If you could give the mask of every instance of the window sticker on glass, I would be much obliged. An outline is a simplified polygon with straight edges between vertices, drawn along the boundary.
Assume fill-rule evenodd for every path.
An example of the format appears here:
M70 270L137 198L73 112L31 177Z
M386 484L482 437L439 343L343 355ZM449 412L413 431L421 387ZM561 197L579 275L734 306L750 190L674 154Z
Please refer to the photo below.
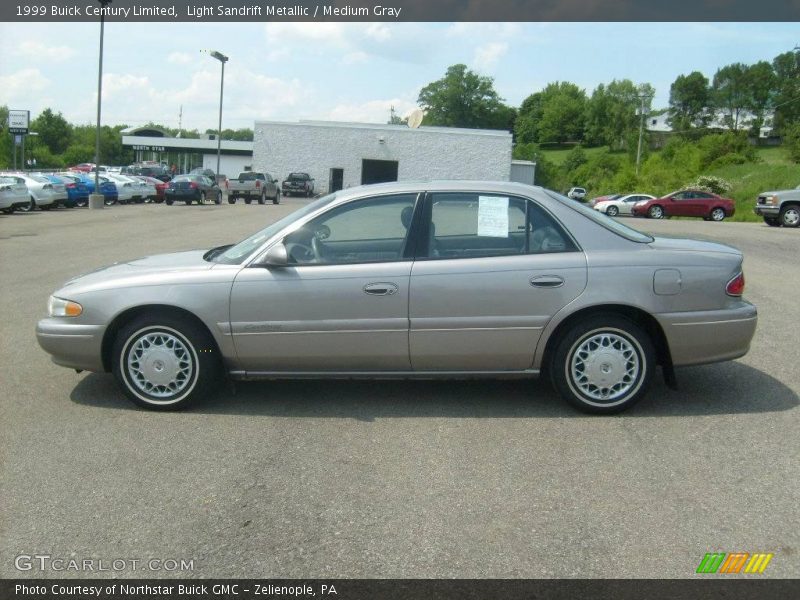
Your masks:
M479 196L478 224L477 235L483 237L492 237L507 238L509 225L508 211L509 197L499 197Z

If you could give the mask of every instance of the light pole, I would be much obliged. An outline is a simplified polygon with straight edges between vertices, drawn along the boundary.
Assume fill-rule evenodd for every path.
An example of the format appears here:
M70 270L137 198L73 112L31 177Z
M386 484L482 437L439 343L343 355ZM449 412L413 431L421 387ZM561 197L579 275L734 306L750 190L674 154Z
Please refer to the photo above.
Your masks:
M650 93L646 90L644 86L640 86L639 97L641 103L640 108L640 124L636 162L636 175L639 175L642 145L644 125L644 122L646 114L645 101L650 99L651 97Z
M220 171L221 149L221 133L222 117L225 63L229 60L229 57L215 50L206 50L210 55L221 63L220 97L219 110L219 117L217 139L217 159L215 177L216 179L219 175Z
M104 208L104 196L100 193L99 178L100 150L101 128L101 111L102 89L103 55L104 31L104 22L105 10L112 0L98 0L101 5L100 20L99 64L98 69L97 108L97 117L95 143L95 183L94 192L89 199L89 209L100 209Z

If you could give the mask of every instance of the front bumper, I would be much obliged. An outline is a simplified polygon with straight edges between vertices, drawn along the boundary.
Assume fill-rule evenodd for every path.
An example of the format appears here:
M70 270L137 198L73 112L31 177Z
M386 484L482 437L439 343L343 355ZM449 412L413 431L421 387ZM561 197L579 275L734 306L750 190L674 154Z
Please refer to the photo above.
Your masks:
M763 205L757 204L754 208L754 213L760 216L773 217L777 218L780 214L780 207L773 205Z
M69 322L62 318L46 318L39 321L36 328L36 334L39 345L50 355L53 362L62 366L75 369L100 372L104 371L102 356L102 341L104 330L103 326L82 324Z
M669 313L655 315L666 336L674 366L683 366L705 364L731 360L745 355L748 351L757 326L757 310L755 306L745 301L741 301L740 305L735 308L712 311Z

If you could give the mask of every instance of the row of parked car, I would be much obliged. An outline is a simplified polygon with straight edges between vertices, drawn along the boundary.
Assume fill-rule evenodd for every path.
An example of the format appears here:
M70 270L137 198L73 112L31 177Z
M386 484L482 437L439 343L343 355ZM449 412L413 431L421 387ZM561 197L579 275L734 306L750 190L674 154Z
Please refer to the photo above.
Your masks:
M698 217L708 221L720 222L735 215L735 201L707 191L690 189L677 191L661 197L643 193L613 194L597 197L590 201L590 205L596 210L610 216L627 215L657 219L668 218L673 216L692 217Z
M71 208L88 205L89 195L95 193L95 174L78 171L67 171L48 173L12 172L0 173L0 210L7 213L15 211L28 212L37 208L47 210L60 206ZM163 201L169 184L151 177L106 173L98 176L99 192L103 196L105 205Z

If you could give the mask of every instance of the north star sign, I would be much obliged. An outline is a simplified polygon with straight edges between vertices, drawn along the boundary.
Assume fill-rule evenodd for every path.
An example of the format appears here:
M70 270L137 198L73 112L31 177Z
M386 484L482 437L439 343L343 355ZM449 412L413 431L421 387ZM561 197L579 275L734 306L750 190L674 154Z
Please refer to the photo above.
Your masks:
M9 110L8 121L9 132L12 134L21 135L27 134L29 130L29 123L30 111L26 110Z

